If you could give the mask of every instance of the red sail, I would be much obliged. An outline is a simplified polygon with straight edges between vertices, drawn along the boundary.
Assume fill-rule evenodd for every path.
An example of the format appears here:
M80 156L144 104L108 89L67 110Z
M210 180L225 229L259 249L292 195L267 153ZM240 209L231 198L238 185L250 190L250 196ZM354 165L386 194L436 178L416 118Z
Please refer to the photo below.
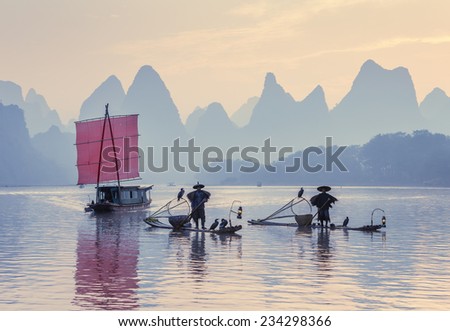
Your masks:
M129 179L139 178L138 130L137 115L128 115L124 116L111 116L109 122L106 118L82 121L76 122L76 140L77 152L78 184L97 184L98 171L100 166L100 173L99 182L105 182ZM111 131L114 138L115 154L111 137ZM103 146L102 145L102 135L104 131ZM117 159L117 168L116 165L115 155Z

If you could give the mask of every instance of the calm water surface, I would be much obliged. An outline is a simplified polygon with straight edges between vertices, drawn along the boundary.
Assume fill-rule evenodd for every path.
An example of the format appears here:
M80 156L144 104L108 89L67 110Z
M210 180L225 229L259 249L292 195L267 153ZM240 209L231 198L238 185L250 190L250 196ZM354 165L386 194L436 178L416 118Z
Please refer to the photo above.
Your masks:
M377 233L336 230L301 230L291 227L250 226L243 220L238 222L245 227L234 237L200 233L178 233L163 229L151 229L142 220L149 212L135 212L98 216L83 212L83 206L94 193L94 188L61 187L0 188L0 216L2 227L0 238L0 310L98 310L113 309L168 310L450 310L450 205L450 189L400 188L361 188L351 187L333 188L332 193L340 200L331 211L334 222L340 224L348 215L352 226L369 225L372 210L377 207L385 210L388 221L387 228ZM213 195L207 207L208 224L215 218L227 217L233 199L241 200L245 219L265 217L295 196L298 187L207 187ZM152 193L154 202L150 212L177 195L178 187L156 186ZM306 188L305 195L309 197L316 193L315 188ZM375 213L377 224L382 214Z

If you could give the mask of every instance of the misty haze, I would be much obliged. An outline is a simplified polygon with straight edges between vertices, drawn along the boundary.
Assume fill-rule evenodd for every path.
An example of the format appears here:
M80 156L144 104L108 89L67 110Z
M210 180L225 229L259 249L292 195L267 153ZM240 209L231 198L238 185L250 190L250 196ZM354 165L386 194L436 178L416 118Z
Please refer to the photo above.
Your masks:
M1 329L102 330L108 325L160 327L181 321L192 329L196 322L227 321L226 326L252 330L265 326L324 327L328 330L414 330L421 326L440 331L448 328L450 305L450 203L450 1L359 0L133 1L31 1L1 0L0 13L1 56L0 73L0 324Z
M350 90L332 109L326 104L326 91L319 85L302 100L296 100L277 82L275 74L267 72L260 96L248 98L248 102L230 116L219 102L212 103L206 107L194 109L183 124L171 94L158 73L151 66L142 66L126 93L118 77L111 75L88 96L81 106L78 120L103 116L104 105L109 102L112 115L139 113L140 149L153 148L152 162L161 163L162 147L171 147L177 138L185 145L192 137L199 148L217 147L224 151L234 146L245 147L261 147L268 137L277 148L292 147L292 157L311 146L324 146L326 137L332 136L334 144L348 147L341 157L350 170L344 174L336 168L332 173L307 174L303 171L296 174L267 174L263 172L248 174L238 172L213 174L179 173L172 167L165 173L153 174L147 169L141 169L141 176L146 182L163 183L171 181L195 181L207 177L210 184L244 184L253 185L258 182L287 185L299 183L314 183L323 178L340 185L392 185L449 186L450 178L444 167L450 157L448 143L450 127L444 123L450 122L450 99L442 89L434 88L419 104L413 82L406 68L384 69L372 60L368 60L362 66ZM44 98L31 88L24 99L21 87L14 82L0 81L2 152L0 185L70 185L76 182L74 124L62 125L56 110L50 108ZM197 157L196 162L201 165L203 160ZM240 162L234 156L232 162ZM271 163L284 162L276 159Z

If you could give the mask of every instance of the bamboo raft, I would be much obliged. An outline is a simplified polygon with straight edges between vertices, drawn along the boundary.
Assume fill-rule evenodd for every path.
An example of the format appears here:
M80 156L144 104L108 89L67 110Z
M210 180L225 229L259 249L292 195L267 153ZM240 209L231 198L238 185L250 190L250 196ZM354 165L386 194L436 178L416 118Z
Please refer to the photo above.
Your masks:
M200 232L218 234L233 234L242 229L242 225L230 226L220 229L213 229L215 230L195 228L190 225L190 223L187 223L179 227L177 222L175 226L164 223L160 221L156 218L149 217L145 219L144 218L144 222L150 226L155 228L170 229L176 231L185 231ZM171 220L169 217L169 224ZM182 218L180 216L175 216ZM174 222L173 220L172 218L172 222Z
M248 220L248 224L252 225L273 226L282 226L289 227L304 228L319 229L323 229L338 230L336 229L349 230L359 231L372 232L377 231L387 226L381 224L375 225L366 225L358 227L351 227L340 225L335 225L333 224L327 227L318 224L300 225L297 223L288 223L268 221L252 220Z
M234 210L234 204L241 201L235 200L233 201L230 208L228 218L224 227L205 229L196 228L192 227L190 220L193 213L190 209L189 203L181 197L179 198L173 199L164 205L144 220L145 223L154 228L170 229L174 231L185 231L200 232L218 234L233 234L242 229L242 225L231 226L231 215L236 213L237 219L241 219L242 211L242 207L240 207L236 210ZM185 206L189 214L173 215L171 212L180 206ZM167 218L169 223L170 224L164 223L159 220L161 218Z

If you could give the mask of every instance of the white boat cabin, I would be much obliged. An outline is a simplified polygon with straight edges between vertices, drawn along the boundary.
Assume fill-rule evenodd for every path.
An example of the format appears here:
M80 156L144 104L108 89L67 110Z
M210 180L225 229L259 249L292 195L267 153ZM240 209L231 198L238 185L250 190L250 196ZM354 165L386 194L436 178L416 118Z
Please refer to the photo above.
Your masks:
M119 188L118 186L103 186L97 188L97 203L110 203L122 205L137 204L147 203L151 200L147 193L152 187L130 186L124 186Z

